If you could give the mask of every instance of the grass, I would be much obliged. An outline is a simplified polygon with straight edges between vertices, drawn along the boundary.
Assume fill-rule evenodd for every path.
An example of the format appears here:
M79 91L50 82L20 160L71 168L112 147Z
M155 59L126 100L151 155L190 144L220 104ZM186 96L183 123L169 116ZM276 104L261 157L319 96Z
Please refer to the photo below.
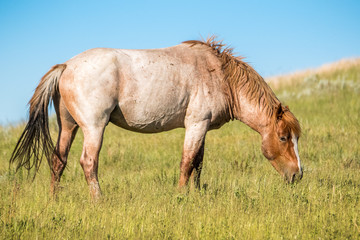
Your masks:
M8 166L8 160L24 125L0 127L0 239L209 239L360 239L360 233L360 118L360 66L355 66L320 72L312 72L289 84L276 86L274 90L281 100L288 105L301 122L303 134L299 142L300 154L305 171L303 180L297 185L286 185L260 152L261 137L240 122L230 122L220 129L207 134L201 192L190 188L189 192L178 192L177 185L184 130L180 129L159 134L149 135L134 133L109 125L106 131L100 158L99 178L104 197L98 204L91 203L87 186L79 162L82 145L82 135L80 130L70 152L69 163L61 182L62 189L57 200L52 200L49 195L50 174L46 162L42 165L39 173L33 183L27 178L27 172L22 170L16 174ZM51 129L56 137L56 124L52 120Z

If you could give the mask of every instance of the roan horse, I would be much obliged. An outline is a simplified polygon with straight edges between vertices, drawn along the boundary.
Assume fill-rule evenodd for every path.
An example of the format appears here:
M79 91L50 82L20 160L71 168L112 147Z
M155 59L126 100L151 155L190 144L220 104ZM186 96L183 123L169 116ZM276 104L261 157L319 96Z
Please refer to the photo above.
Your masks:
M240 120L262 135L262 152L280 174L289 182L303 178L297 146L301 130L299 123L287 107L283 107L271 89L257 72L240 58L233 55L231 48L224 47L222 42L212 37L204 41L186 41L179 45L167 48L147 50L132 50L97 48L83 52L63 64L56 65L43 76L30 101L29 120L11 156L10 162L17 162L17 170L22 166L29 170L34 167L38 170L44 154L47 159L51 170L51 191L55 193L65 166L71 145L79 127L83 130L84 138L83 148L80 160L92 198L97 199L101 194L98 179L98 168L99 154L102 144L104 130L109 122L126 129L144 133L156 133L182 127L186 130L180 169L179 187L186 186L192 174L195 186L200 187L200 175L203 161L205 136L208 130L220 128L224 123L234 119ZM51 99L54 104L60 133L55 147L52 142L48 126L48 106Z

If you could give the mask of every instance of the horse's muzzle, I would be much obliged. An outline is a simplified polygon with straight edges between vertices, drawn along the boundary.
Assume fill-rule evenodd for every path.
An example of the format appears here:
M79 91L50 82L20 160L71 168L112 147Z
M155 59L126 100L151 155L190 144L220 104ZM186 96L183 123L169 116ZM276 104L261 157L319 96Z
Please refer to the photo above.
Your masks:
M301 169L300 171L291 175L285 175L285 179L287 182L292 184L300 181L303 177L303 172Z

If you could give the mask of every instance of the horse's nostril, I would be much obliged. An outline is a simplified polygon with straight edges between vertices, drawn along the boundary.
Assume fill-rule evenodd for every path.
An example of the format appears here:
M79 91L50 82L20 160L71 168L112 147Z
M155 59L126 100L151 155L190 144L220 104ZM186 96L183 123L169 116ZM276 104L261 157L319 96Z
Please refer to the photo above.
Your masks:
M301 180L303 176L303 172L301 171L297 173L294 173L292 177L292 182L299 181Z

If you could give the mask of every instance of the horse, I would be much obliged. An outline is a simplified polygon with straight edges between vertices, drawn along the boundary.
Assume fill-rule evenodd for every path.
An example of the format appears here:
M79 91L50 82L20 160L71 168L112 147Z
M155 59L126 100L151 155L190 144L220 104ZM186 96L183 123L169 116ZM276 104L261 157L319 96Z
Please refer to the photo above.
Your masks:
M55 65L42 78L29 103L29 119L25 128L17 143L10 159L10 163L17 163L16 170L24 166L28 170L35 168L34 178L44 156L50 165L51 177L50 191L56 194L60 180L67 163L68 154L79 126L84 134L83 148L80 161L92 198L97 200L101 195L98 174L99 153L102 145L104 130L109 122L128 130L144 133L156 133L177 128L185 128L185 136L180 167L180 176L178 185L180 189L187 185L191 176L196 187L200 189L200 178L204 153L205 138L207 131L217 129L231 120L240 120L262 136L262 153L286 181L290 183L300 180L303 175L298 149L298 140L301 134L301 130L299 122L287 107L282 105L272 90L258 73L240 57L235 55L232 48L228 47L213 36L205 40L195 40L185 41L178 45L166 48L135 50L103 48L91 49L81 53L62 64ZM52 142L48 125L48 106L53 101L59 130L56 146Z

